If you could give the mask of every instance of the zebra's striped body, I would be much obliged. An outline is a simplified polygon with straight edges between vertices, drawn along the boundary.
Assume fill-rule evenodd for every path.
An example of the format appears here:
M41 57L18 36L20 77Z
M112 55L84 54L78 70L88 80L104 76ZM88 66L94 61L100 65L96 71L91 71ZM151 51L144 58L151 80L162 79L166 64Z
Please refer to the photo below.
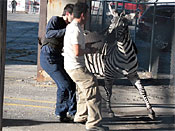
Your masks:
M153 119L154 117L154 112L147 98L147 96L146 92L144 88L141 84L140 80L137 74L137 70L138 66L136 51L131 38L127 22L127 19L123 17L125 16L121 16L118 18L113 18L113 19L105 35L101 36L102 42L97 42L96 44L98 45L92 45L98 47L99 47L100 44L100 48L97 53L91 54L87 54L85 57L86 62L86 66L90 72L91 72L97 75L104 76L105 78L105 87L107 98L107 103L109 111L113 116L113 112L111 109L110 103L110 99L112 94L112 89L113 81L117 78L123 77L127 77L131 82L138 90L140 94L143 98L146 104L146 106L149 112L149 114L152 114L151 118Z

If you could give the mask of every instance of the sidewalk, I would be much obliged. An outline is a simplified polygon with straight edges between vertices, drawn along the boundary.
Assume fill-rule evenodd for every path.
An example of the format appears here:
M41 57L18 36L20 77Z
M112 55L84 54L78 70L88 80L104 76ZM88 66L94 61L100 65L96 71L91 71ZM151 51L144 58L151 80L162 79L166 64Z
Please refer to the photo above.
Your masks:
M85 126L80 124L68 123L58 123L55 117L54 113L56 97L56 86L51 82L36 82L37 69L36 60L37 48L37 44L38 16L33 14L18 14L14 15L8 14L8 18L7 45L7 53L5 69L5 79L3 119L3 131L75 131L85 131ZM148 131L146 130L153 131L153 130L160 131L169 131L175 130L175 99L175 92L174 88L168 86L168 79L163 77L156 80L147 78L144 72L139 72L148 95L148 97L156 113L157 118L153 121L148 118L145 106L143 101L138 92L126 79L122 79L116 80L113 87L112 104L112 108L116 115L116 117L112 118L108 117L105 111L104 104L103 105L103 116L104 118L103 123L110 128L111 131ZM101 92L103 97L105 96L103 87L104 83L100 78L99 83ZM21 18L26 20L26 22L22 21L17 21L16 17ZM29 21L30 18L33 21Z
M37 65L6 65L5 71L6 71L5 77L5 81L4 104L3 131L67 131L71 129L71 131L84 131L84 125L71 123L58 123L54 115L54 110L56 98L56 87L53 83L49 84L46 82L36 82L36 75ZM167 86L157 85L157 83L153 81L146 84L153 83L154 85L145 86L150 100L156 113L157 117L155 121L150 120L147 116L146 109L144 104L141 98L136 89L131 86L125 79L121 79L113 88L112 105L113 110L116 114L116 118L109 118L105 112L103 103L103 114L104 118L103 123L110 128L111 131L132 130L151 130L149 131L157 130L161 130L166 131L175 129L174 116L175 107L174 100L174 89ZM102 86L100 86L101 92L104 98L104 90ZM103 85L100 79L99 84ZM148 80L144 80L144 84L145 82Z

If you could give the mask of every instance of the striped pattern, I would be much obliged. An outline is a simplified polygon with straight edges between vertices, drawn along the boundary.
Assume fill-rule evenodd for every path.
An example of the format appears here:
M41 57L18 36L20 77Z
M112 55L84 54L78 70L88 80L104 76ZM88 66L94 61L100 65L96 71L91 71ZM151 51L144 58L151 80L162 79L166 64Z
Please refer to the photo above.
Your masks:
M113 77L115 76L116 78L124 76L127 76L129 74L136 72L136 71L138 67L137 58L134 48L132 44L132 40L129 34L129 32L127 32L124 37L124 40L120 42L121 41L114 40L114 44L110 43L108 44L112 44L112 45L108 47L106 56L105 75L108 77ZM114 73L115 72L116 75L110 75L111 70L112 68ZM113 38L109 38L110 40ZM121 37L120 35L119 37Z
M117 78L123 77L127 77L136 88L139 92L145 102L147 108L150 109L151 107L147 97L146 92L144 88L141 84L140 80L137 73L138 64L136 52L130 34L126 18L122 16L118 17L114 17L111 21L111 24L108 29L105 33L106 34L102 36L95 34L95 37L91 37L94 35L90 33L90 37L86 36L88 38L85 38L92 41L88 43L94 42L92 46L97 47L99 48L98 52L93 54L89 54L85 55L86 66L89 71L96 75L103 76L105 77L105 87L109 112L112 112L110 104L110 100L112 93L112 87L113 81ZM99 41L100 38L103 42L99 42L95 43L96 42L94 41Z
M103 47L100 52L99 52L92 54L86 54L85 57L85 61L87 69L92 73L98 76L103 77L105 76L105 68L104 70L105 66L105 62L106 48L107 47L105 43L103 46Z
M85 57L86 66L90 72L91 72L96 75L103 76L104 76L111 79L116 78L123 77L129 74L136 72L138 65L137 60L137 56L134 49L133 42L130 35L128 27L127 25L127 28L121 28L121 30L118 29L113 25L115 24L113 23L112 26L113 27L109 26L108 32L112 32L111 33L107 33L103 36L99 35L96 33L89 33L86 37L86 43L95 43L95 44L91 45L99 49L97 53L91 54L86 54ZM99 41L100 38L103 42L96 42L94 41ZM110 29L114 27L117 29L115 29ZM112 21L117 22L118 21L114 20ZM111 75L111 71L113 72ZM120 38L119 40L117 39Z

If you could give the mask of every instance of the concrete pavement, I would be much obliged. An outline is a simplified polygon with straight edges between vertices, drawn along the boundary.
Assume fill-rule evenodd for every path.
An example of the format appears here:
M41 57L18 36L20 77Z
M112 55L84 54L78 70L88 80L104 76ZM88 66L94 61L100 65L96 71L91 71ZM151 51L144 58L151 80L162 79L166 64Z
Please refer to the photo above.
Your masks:
M79 124L67 123L69 124L62 123L58 123L54 115L54 111L56 96L56 87L53 83L49 84L46 82L36 82L36 65L6 65L5 87L4 102L4 108L3 131L67 131L70 129L73 131L84 131L84 125ZM130 87L128 81L124 79L117 82L119 84L115 84L113 88L112 108L116 114L116 118L109 118L105 112L105 108L103 108L103 114L104 118L103 123L107 126L109 126L111 131L132 130L162 130L166 131L175 129L174 122L174 113L175 109L174 102L174 89L169 87L165 85L161 86L155 82L146 82L147 80L143 81L148 84L150 83L155 84L150 86L145 86L150 100L156 113L157 117L155 121L150 120L147 116L145 106L143 102L136 89L131 86ZM104 95L103 87L100 85L101 93ZM98 81L102 84L101 80Z
M3 120L3 131L76 131L85 131L84 125L71 123L58 123L54 115L54 110L56 98L56 85L52 82L37 82L36 79L37 67L36 63L37 45L38 15L30 14L8 14L7 48L5 72L5 86L4 97ZM110 118L106 113L104 103L103 106L103 123L110 128L111 131L129 131L127 130L140 131L154 130L161 131L170 131L175 130L174 111L175 113L175 100L174 87L169 87L168 82L169 81L165 76L158 79L148 79L145 72L139 72L148 95L149 100L152 104L157 116L155 121L148 119L145 106L137 90L125 79L116 80L113 87L112 106L113 111L116 113L116 117ZM100 89L103 97L105 96L103 87L104 83L101 78L99 79Z

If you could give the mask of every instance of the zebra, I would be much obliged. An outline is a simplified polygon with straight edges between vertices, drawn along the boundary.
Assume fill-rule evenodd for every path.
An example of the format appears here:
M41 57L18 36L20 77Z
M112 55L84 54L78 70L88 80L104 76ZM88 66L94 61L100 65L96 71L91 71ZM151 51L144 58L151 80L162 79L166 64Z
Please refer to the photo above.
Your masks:
M112 94L112 86L115 79L122 77L127 77L135 88L138 90L144 101L145 102L149 118L153 120L155 119L155 113L147 97L146 91L141 83L140 79L137 73L138 63L137 59L137 55L136 53L137 51L131 38L128 26L128 20L125 16L125 12L124 11L119 15L117 15L113 13L113 17L110 25L103 35L100 34L96 32L87 34L85 38L86 38L87 41L90 37L95 35L95 38L94 36L96 42L91 42L90 46L92 47L99 48L97 53L91 54L86 54L85 57L85 61L87 69L92 73L98 75L102 77L104 77L105 85L106 96L107 108L109 115L114 116L115 116L114 113L111 108L111 101L110 101Z

